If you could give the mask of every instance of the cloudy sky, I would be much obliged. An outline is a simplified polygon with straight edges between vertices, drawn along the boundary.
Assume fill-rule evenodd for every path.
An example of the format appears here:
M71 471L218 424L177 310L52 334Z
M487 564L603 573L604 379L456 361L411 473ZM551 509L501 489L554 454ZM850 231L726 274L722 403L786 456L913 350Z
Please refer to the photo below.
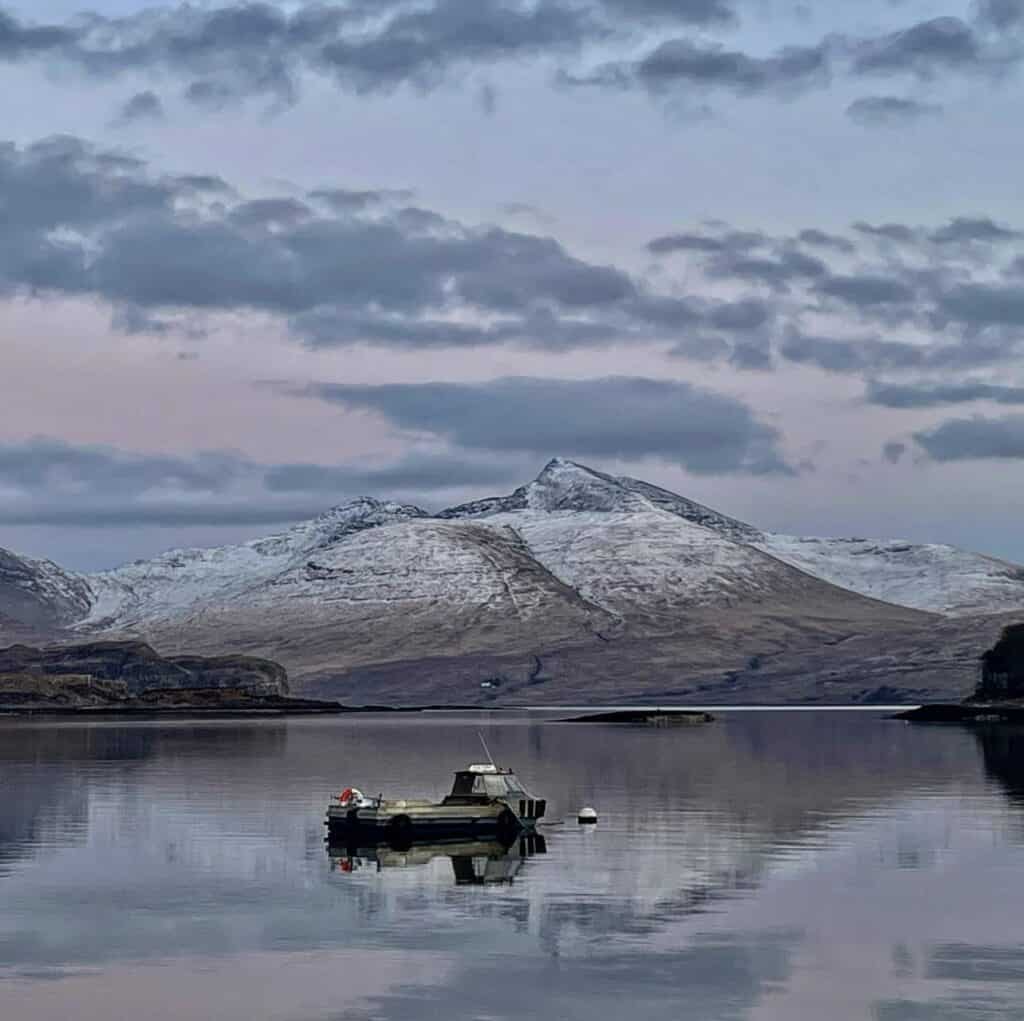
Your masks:
M178 545L226 542L264 533L365 492L434 507L514 488L556 454L655 482L762 526L785 531L947 541L1023 561L1024 435L1024 216L1021 199L1024 0L348 0L344 2L214 2L151 7L129 0L0 0L0 545L92 569Z

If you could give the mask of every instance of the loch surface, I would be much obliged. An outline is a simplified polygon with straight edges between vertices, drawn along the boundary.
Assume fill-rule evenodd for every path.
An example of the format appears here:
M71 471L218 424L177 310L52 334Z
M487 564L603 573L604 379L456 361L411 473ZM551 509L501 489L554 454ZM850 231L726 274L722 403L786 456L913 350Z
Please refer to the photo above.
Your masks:
M696 1021L860 1021L970 1021L1024 1016L1024 729L909 725L866 712L719 712L714 723L688 729L566 725L538 715L441 714L253 721L0 721L0 1017L28 1021L331 1019L692 1019ZM502 850L485 845L409 849L325 848L323 818L328 800L348 785L393 796L442 796L454 770L481 758L479 730L493 754L550 803L543 841ZM585 804L598 809L597 827L578 827L575 812Z

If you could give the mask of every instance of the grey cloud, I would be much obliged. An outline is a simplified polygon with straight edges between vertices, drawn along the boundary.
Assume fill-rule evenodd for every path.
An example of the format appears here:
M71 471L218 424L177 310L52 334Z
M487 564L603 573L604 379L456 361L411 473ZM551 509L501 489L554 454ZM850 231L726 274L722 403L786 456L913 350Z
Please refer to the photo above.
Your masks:
M640 60L633 62L610 62L585 75L562 74L562 80L571 85L594 85L623 88L638 85L655 94L692 89L721 89L738 94L789 93L827 79L830 67L827 44L807 47L786 47L769 57L757 57L716 44L699 43L688 39L673 39L662 43Z
M901 461L907 450L907 444L897 441L890 441L883 445L883 457L888 463L896 464Z
M998 325L1016 327L1024 326L1024 286L966 284L955 288L940 296L937 307L952 319L974 326L985 326Z
M983 67L989 59L982 43L970 25L958 18L946 16L923 21L904 30L854 44L852 68L856 75L910 73L923 78L928 78L943 70L968 70Z
M866 274L833 276L821 281L817 286L818 291L823 294L843 301L854 306L870 306L906 303L911 302L915 296L914 290L904 282L893 278Z
M701 314L692 300L647 294L638 296L630 305L636 316L655 327L661 327L675 332L682 328L692 326L700 322Z
M296 100L302 76L312 73L328 76L341 88L359 94L389 91L407 84L422 92L437 87L462 68L489 68L502 61L570 56L589 46L620 45L634 35L637 26L655 32L674 25L710 29L726 27L737 18L730 0L423 0L336 4L308 2L290 9L268 2L234 2L218 7L188 5L166 6L119 17L90 13L62 24L30 25L9 14L0 14L0 61L56 60L99 78L142 73L185 78L185 100L212 110L256 94L288 104ZM924 79L951 72L993 71L1020 63L1021 52L989 38L983 26L1010 27L1020 20L1008 0L986 0L977 27L955 17L935 18L877 38L854 40L830 35L814 45L789 45L765 57L690 38L665 39L638 60L615 59L582 74L561 70L558 78L567 84L644 88L656 95L718 89L741 95L788 94L816 85L826 85L835 69L856 75L909 73ZM927 104L900 106L889 96L855 102L849 114L871 122L926 113Z
M224 195L233 194L233 189L221 178L215 175L207 175L197 174L195 175L182 175L171 178L171 183L176 189L201 193L218 194Z
M1001 225L986 217L959 217L953 219L946 225L930 234L931 240L939 244L969 242L982 242L995 243L1021 239L1024 235L1019 231Z
M708 322L714 328L732 331L748 331L762 328L770 322L774 315L774 308L768 303L759 299L748 298L736 302L724 303L713 308L708 316Z
M712 277L741 279L750 282L761 283L778 290L785 290L796 281L814 280L828 275L828 265L818 257L810 256L795 249L786 249L778 253L762 256L731 252L718 254L708 263L707 270Z
M736 342L733 346L729 361L737 369L748 371L769 371L774 367L774 363L770 341L765 337L751 339L745 338Z
M515 201L500 203L499 208L500 212L508 216L524 217L549 226L555 222L555 218L543 209L530 203Z
M825 358L827 363L889 367L897 350L906 354L908 367L949 367L990 364L1016 348L1014 329L1024 325L1024 288L1013 284L974 283L978 242L1003 239L1010 230L983 216L959 217L931 232L898 224L856 225L857 232L887 241L897 240L928 265L869 265L857 273L835 274L820 253L847 250L833 235L806 230L793 240L712 224L655 238L647 246L657 253L690 252L707 281L727 280L757 285L760 292L728 302L676 293L610 265L579 259L552 237L490 226L470 226L402 202L404 192L319 188L301 199L285 195L246 200L218 177L156 175L143 162L63 136L27 146L0 145L0 191L7 213L0 245L0 293L100 298L115 309L115 322L122 331L197 335L206 314L255 310L274 315L302 342L315 347L361 343L416 348L510 345L556 351L616 344L667 343L676 357L725 355L714 333L772 333L776 322L792 326L801 302L834 319L856 315L887 323L916 323L935 334L963 331L966 342L846 348L821 348L815 356L791 341L790 360ZM741 350L726 345L735 364L768 366L767 339L747 337ZM990 244L983 250L988 270L1001 253Z
M127 527L164 527L227 526L235 529L246 526L287 524L311 518L324 510L323 504L312 502L284 504L277 506L257 506L250 497L236 503L230 502L183 504L174 500L152 505L92 505L82 502L73 505L67 502L42 506L35 504L22 508L9 504L0 510L0 523L12 526L51 526L60 528L119 529Z
M82 486L100 492L120 492L128 488L140 492L156 488L172 488L193 492L221 492L241 470L238 462L228 454L203 454L191 459L157 456L140 456L103 448L80 447L54 440L35 440L21 445L0 445L0 482L15 488L35 489L39 487L72 488L78 492Z
M0 59L15 60L54 52L74 42L77 33L72 29L60 26L44 26L36 27L23 24L12 15L0 9Z
M552 238L491 227L470 228L428 210L390 205L399 192L321 189L310 194L317 207L288 197L229 201L219 178L155 178L142 163L106 154L76 139L64 138L25 147L0 146L0 191L9 210L6 236L0 240L0 289L96 296L137 313L174 310L195 311L261 310L284 317L295 332L314 345L360 341L435 346L448 341L456 345L518 342L557 349L674 334L701 319L695 302L654 292L618 268L579 260ZM201 204L209 192L221 199L216 205Z
M936 17L878 37L854 38L833 34L815 44L783 47L771 56L758 56L714 44L679 38L664 41L638 61L610 61L585 74L562 73L562 80L570 84L624 88L640 86L655 94L692 89L722 89L741 95L788 94L817 85L827 86L834 73L843 72L854 77L908 75L928 81L942 74L995 74L1019 65L1024 56L1019 46L1001 44L959 17ZM853 102L846 111L851 118L865 125L900 124L942 111L936 104L888 95L864 97ZM993 0L993 15L1008 25L1018 20L1009 10L1010 0Z
M944 109L939 105L896 96L885 95L858 98L846 108L847 117L862 125L871 126L900 127L919 120L941 114Z
M682 232L659 236L649 241L646 247L652 254L664 255L682 251L689 251L708 254L732 251L743 251L757 247L765 243L766 239L761 233L744 231L729 231L718 235L704 233Z
M667 353L671 357L688 359L694 361L707 363L720 361L728 357L732 351L732 347L723 337L701 333L696 333L685 337L670 348Z
M175 183L148 179L140 173L138 163L96 149L76 138L56 136L20 149L11 143L0 143L0 192L5 200L5 238L0 238L0 251L6 259L15 254L3 242L14 237L44 250L61 251L60 246L48 243L43 234L62 228L86 230L138 214L169 211L176 195ZM0 264L0 274L9 267Z
M233 2L220 7L166 6L120 17L91 13L62 25L31 26L0 12L0 58L10 61L46 57L103 77L142 72L181 75L190 79L184 95L190 103L213 109L250 95L265 94L288 103L295 100L301 75L310 71L330 76L339 86L358 93L390 90L407 83L423 91L437 86L458 66L491 66L498 61L568 53L634 27L637 22L710 26L730 23L736 16L725 0L592 0L589 4L560 0L435 0L337 4L305 3L290 11L268 2Z
M970 343L911 343L903 341L888 341L872 336L851 339L816 336L792 327L787 330L779 351L784 358L795 363L812 365L831 372L873 375L889 371L930 370L962 370L999 363L1014 355L1016 340L1002 337L986 338L971 338Z
M729 25L738 19L732 4L719 0L600 0L603 7L612 12L625 18L634 19L644 17L700 26Z
M978 19L982 24L991 26L997 29L1008 29L1024 23L1024 2L1020 0L980 0L978 7Z
M917 409L984 400L1010 405L1024 404L1024 387L1000 385L979 381L971 381L944 383L920 383L898 384L871 381L868 385L865 398L869 404L901 409Z
M459 0L437 0L427 9L398 13L373 34L337 38L319 46L311 62L359 92L392 87L408 80L421 87L436 85L452 65L467 62L484 64L521 55L532 56L540 52L573 49L588 39L602 37L604 31L585 9L548 2L532 6L504 3L499 0L477 0L470 6Z
M310 207L295 199L287 198L273 198L245 201L233 207L228 214L228 221L241 227L292 226L309 219L314 215Z
M733 398L680 382L629 377L571 380L513 377L478 383L439 383L368 385L316 383L297 392L350 408L376 412L400 429L433 434L465 448L546 455L555 449L572 455L632 458L655 457L681 465L695 473L792 473L779 448L778 431L757 421L748 407Z
M133 95L122 107L117 118L118 124L127 125L141 121L162 119L164 115L164 110L162 102L154 92L148 90Z
M920 238L919 232L912 228L903 224L891 223L873 225L860 221L853 224L853 228L863 234L886 241L890 241L905 244L916 244Z
M1010 415L1000 418L986 418L978 416L970 418L949 420L930 430L914 433L914 439L931 459L942 462L984 459L1024 459L1024 415Z
M263 465L230 453L202 453L189 457L134 453L103 447L79 446L56 440L40 439L18 444L0 445L0 487L8 493L0 510L0 523L15 525L52 525L97 528L136 525L233 525L282 523L311 517L323 511L327 504L368 494L382 496L404 494L427 499L472 487L518 483L531 466L514 458L477 457L458 453L411 452L394 462L377 465L357 462L333 465L303 463Z
M876 337L853 339L839 339L806 334L796 329L789 329L779 350L783 357L795 363L813 365L824 370L841 373L866 372L894 369L919 368L928 360L928 349L922 345L882 340Z
M154 71L192 76L185 98L195 103L216 106L248 94L269 94L288 102L294 101L301 72L313 70L331 76L337 83L358 93L389 89L408 82L422 89L437 86L451 69L461 64L487 64L524 55L572 50L588 40L603 38L609 31L594 9L548 1L532 4L494 0L435 0L427 4L396 3L335 5L307 4L290 12L267 2L236 3L217 8L165 7L120 18L92 14L64 28L28 29L9 17L3 37L11 40L1 52L16 60L41 49L95 75L107 77L134 71Z
M404 457L396 463L380 467L361 467L354 465L330 466L314 464L290 464L274 466L268 469L265 478L266 487L272 492L307 492L388 494L413 492L430 493L469 486L496 485L521 481L523 468L516 462L497 461L492 458L485 461L449 454L423 454Z
M187 102L197 107L210 111L220 110L238 100L243 94L240 89L221 82L202 79L189 83L182 95Z
M996 244L1020 239L1024 233L995 222L991 218L982 216L960 216L952 219L941 227L929 231L899 223L870 224L860 221L853 224L853 228L864 235L883 241L896 243L908 246L921 246L925 240L937 245L977 243Z
M846 254L851 254L856 251L856 247L849 239L814 228L809 228L801 231L797 236L796 240L803 244L815 247L830 249Z
M336 212L348 212L362 210L381 203L410 201L414 196L413 191L405 189L371 189L355 190L333 187L316 189L307 193L310 199L319 200Z
M111 322L111 327L118 332L128 335L166 335L172 332L175 325L167 320L152 316L143 310L131 305L125 305L115 309Z
M628 327L556 316L544 310L523 317L501 319L487 326L476 326L446 320L379 313L359 314L339 307L319 307L291 319L292 330L312 347L331 347L360 342L375 343L402 348L474 347L513 343L539 350L569 350L582 347L603 346L632 336Z

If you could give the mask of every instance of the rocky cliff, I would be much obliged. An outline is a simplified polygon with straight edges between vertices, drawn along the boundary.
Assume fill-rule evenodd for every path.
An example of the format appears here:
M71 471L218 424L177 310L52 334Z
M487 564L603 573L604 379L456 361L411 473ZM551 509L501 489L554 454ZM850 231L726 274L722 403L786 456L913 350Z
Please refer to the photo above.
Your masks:
M285 696L288 692L287 673L278 663L246 656L228 656L209 659L194 656L163 658L150 645L140 641L96 641L86 643L40 647L16 645L0 650L0 675L7 678L8 690L13 690L14 678L31 679L41 693L56 684L73 693L76 685L92 685L91 691L98 697L109 695L112 699L139 696L155 691L224 689L242 691L254 696Z

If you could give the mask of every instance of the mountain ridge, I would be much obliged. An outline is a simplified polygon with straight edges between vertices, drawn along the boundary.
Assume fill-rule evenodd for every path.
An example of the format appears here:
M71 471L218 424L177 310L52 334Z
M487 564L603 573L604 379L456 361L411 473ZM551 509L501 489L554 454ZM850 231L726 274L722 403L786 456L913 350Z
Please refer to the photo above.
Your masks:
M868 674L901 673L905 664L873 655L872 640L897 649L905 640L915 671L930 665L953 684L966 683L969 644L989 626L974 619L1024 608L1024 567L947 547L861 540L813 539L772 534L642 480L615 476L556 457L535 478L511 493L431 512L417 506L363 496L274 535L231 546L176 550L89 576L66 572L54 564L0 552L0 619L66 636L145 638L164 654L251 654L282 661L297 685L324 695L464 702L475 697L549 697L586 688L587 676L618 696L696 689L709 678L751 677L732 692L769 677L760 664L780 664L779 691L802 662L815 662L816 677L854 647L875 663ZM932 638L940 618L955 656L948 664ZM858 669L852 659L844 670L854 678Z

